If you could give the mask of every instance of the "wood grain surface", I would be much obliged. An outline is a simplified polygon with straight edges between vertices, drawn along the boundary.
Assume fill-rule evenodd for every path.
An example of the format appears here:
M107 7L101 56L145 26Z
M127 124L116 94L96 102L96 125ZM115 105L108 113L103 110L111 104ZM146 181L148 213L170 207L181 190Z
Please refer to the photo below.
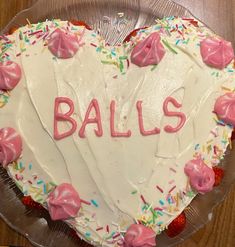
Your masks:
M202 229L200 230L189 239L178 247L235 247L235 189L234 185L223 204L216 208L213 219ZM217 33L229 40L232 41L235 48L235 0L176 0L174 1L186 7L197 17L204 22ZM25 8L29 7L35 0L0 0L0 7L1 11L0 16L0 30L4 27L16 13ZM31 246L25 238L12 230L0 219L0 246L9 245L29 247Z

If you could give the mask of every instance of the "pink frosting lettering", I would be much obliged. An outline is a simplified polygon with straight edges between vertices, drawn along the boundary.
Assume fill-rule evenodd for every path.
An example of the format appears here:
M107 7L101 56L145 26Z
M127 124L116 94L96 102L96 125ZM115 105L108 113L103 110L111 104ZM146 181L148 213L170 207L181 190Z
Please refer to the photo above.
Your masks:
M18 84L20 80L22 75L20 66L16 63L11 61L5 61L7 62L0 63L0 90L11 90Z
M90 104L85 115L85 118L83 122L79 132L79 136L82 138L85 138L85 129L87 124L91 124L93 123L97 124L97 129L94 130L96 135L99 137L101 137L103 134L103 132L101 120L100 110L98 102L96 99L93 99ZM93 108L95 111L95 117L91 118L89 117L92 110Z
M71 117L74 112L74 104L72 100L68 98L64 97L58 97L55 99L54 114L54 140L60 140L71 135L76 131L77 127L77 122ZM98 102L95 98L90 103L88 107L81 127L78 133L81 138L86 138L85 134L86 128L88 124L96 124L98 128L94 129L96 136L101 137L103 133L101 118L101 114ZM182 105L175 100L175 99L171 97L167 97L164 102L163 109L165 116L171 117L175 117L179 118L179 122L175 128L167 124L164 128L165 132L174 133L180 130L184 125L186 121L186 117L184 113L172 111L168 110L169 103L173 104L176 108L180 108ZM153 129L147 130L144 127L143 112L142 105L142 101L137 101L136 106L138 114L138 121L140 133L144 136L153 135L158 135L161 131L159 128L155 127ZM130 137L132 134L131 130L127 130L126 132L120 132L115 129L115 102L113 99L110 104L110 133L112 137ZM59 128L58 126L60 121L65 121L69 122L69 129L61 133L59 132ZM61 104L67 104L69 108L67 112L61 112L60 107Z
M144 40L137 44L134 48L131 54L131 62L135 64L140 67L144 67L145 66L158 64L162 59L165 54L165 50L162 44L161 43L161 38L159 33L158 32L154 32Z
M77 128L77 124L76 121L70 116L73 114L74 110L74 105L72 100L68 98L64 97L58 97L55 99L54 114L54 139L59 140L60 140L71 135L75 132ZM58 122L60 121L68 121L71 125L71 129L61 134L59 133L58 126ZM65 113L61 113L59 112L59 108L60 104L67 104L69 107L69 111Z
M235 93L231 92L230 92L221 96L217 99L215 104L214 107L214 111L217 115L219 119L223 121L224 123L229 124L235 126Z
M116 101L112 100L110 106L110 126L111 136L114 137L130 137L131 135L131 131L129 130L126 132L120 133L122 132L117 132L115 129L115 119L114 121L115 113L115 102Z
M52 54L57 57L65 59L73 57L77 52L79 48L79 41L77 35L67 30L66 31L58 28L51 34L48 40L48 47Z
M0 129L0 164L2 164L4 168L5 167L12 162L16 160L20 157L22 150L22 140L20 136L13 128L7 127L8 128L4 128Z
M69 218L76 217L80 209L81 205L81 200L77 192L72 185L67 183L63 183L56 187L49 195L47 201L49 212L52 219L53 220L65 220Z
M206 165L202 159L201 158L197 158L197 159L189 161L190 162L186 163L184 170L185 173L189 178L190 185L199 193L202 194L204 194L211 191L215 182L215 175L212 169Z
M200 49L202 58L204 62L205 63L210 66L215 68L222 69L226 67L234 58L234 51L231 42L215 37L208 37L210 38L205 38L202 42L201 40Z
M138 114L138 119L140 132L143 136L154 135L158 134L160 133L160 129L156 127L152 130L146 130L145 131L143 122L142 107L142 101L137 101L136 108L137 106Z
M123 246L126 247L155 247L156 245L156 234L152 229L140 224L132 224L128 229L124 237L124 241Z
M177 117L181 120L175 128L169 125L165 126L164 129L167 132L171 133L178 132L184 125L186 121L186 117L184 113L180 112L169 111L168 108L168 104L171 103L177 108L180 108L182 105L176 101L177 100L171 97L167 97L163 105L163 109L165 116L173 117Z

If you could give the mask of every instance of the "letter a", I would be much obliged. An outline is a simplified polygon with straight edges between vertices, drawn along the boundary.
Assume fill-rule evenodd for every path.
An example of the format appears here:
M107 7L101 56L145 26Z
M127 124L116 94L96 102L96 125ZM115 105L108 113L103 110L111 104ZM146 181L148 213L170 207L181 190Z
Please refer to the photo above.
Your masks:
M79 132L79 136L82 138L85 138L85 129L87 124L89 124L93 123L97 124L97 129L94 130L96 135L99 137L103 135L102 125L101 122L101 118L99 106L98 101L95 99L93 99L90 104L85 115L85 118L83 122ZM93 108L94 108L96 116L93 118L91 118L89 117L91 112Z

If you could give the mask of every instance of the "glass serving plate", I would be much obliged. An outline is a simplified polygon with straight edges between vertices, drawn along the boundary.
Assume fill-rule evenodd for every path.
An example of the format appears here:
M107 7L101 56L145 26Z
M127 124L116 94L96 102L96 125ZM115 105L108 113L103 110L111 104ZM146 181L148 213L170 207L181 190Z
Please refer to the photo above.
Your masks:
M136 28L147 26L153 24L157 18L174 15L177 16L194 17L189 11L181 6L169 0L68 0L38 0L32 7L21 12L13 18L11 22L0 32L7 33L10 28L20 26L27 24L26 18L33 23L47 19L58 18L65 20L69 20L76 19L83 20L99 32L106 39L109 44L116 44L123 41L129 32ZM17 188L4 169L0 167L0 215L6 222L11 227L26 237L33 245L42 247L46 246L55 247L62 246L64 247L89 246L87 243L72 236L70 228L64 222L52 222L46 210L40 211L26 208L21 202L22 193ZM162 234L157 237L158 247L167 247L174 246L182 242L207 223L211 219L213 208L223 201L231 185L235 180L235 166L232 165L235 160L235 150L229 150L221 164L226 170L225 176L221 185L206 195L202 196L197 196L185 211L187 218L187 225L183 233L174 238L168 238L166 234ZM121 18L126 21L120 21Z

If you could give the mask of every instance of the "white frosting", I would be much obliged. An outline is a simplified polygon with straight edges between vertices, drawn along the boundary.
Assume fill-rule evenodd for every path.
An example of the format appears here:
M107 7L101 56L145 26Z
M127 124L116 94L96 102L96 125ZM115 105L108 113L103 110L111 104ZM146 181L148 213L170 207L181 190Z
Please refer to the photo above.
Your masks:
M164 208L155 220L155 224L149 223L157 233L162 230L191 202L194 194L184 196L176 203L169 204L166 199L168 193L175 185L176 187L170 194L179 198L186 190L190 191L184 171L184 164L191 159L197 151L202 154L209 166L218 161L207 149L209 144L214 144L224 151L226 149L232 128L217 125L212 112L215 100L222 92L220 86L235 87L234 72L218 71L203 64L198 43L203 38L198 36L195 27L190 25L184 39L190 38L188 44L175 44L180 35L173 31L170 37L164 32L161 37L168 41L178 54L174 54L166 48L166 55L155 69L151 66L140 68L132 64L127 70L127 62L123 60L125 73L121 73L117 66L100 62L110 60L107 56L113 48L113 62L119 56L125 56L130 47L107 47L100 52L90 43L100 46L103 42L99 36L90 31L86 30L81 42L83 43L73 58L64 60L54 58L40 38L35 45L26 45L26 51L16 58L21 42L18 31L9 38L16 41L9 52L12 60L20 63L24 75L19 85L14 89L7 105L0 110L0 127L7 126L17 128L25 143L21 161L27 165L23 173L23 180L17 182L25 193L32 195L36 201L40 194L41 202L46 200L47 194L32 189L32 185L26 181L36 174L37 178L31 182L40 188L39 177L46 183L52 181L57 184L65 182L72 184L78 192L81 198L87 201L95 200L99 206L83 204L77 219L67 221L78 230L80 236L95 244L111 245L112 238L105 240L113 232L125 231L136 219L149 220L152 214L149 206L144 212L141 194L150 206ZM56 142L53 137L54 101L58 96L72 98L75 108L74 118L78 124L78 129L74 135ZM185 125L178 133L167 133L163 130L166 123L176 127L176 118L165 117L163 113L163 103L167 96L172 96L183 105L180 111L185 113L187 120ZM86 127L84 140L78 136L78 132L89 104L94 97L98 101L101 113L103 132L103 137L97 137L94 132L95 125L91 124ZM159 127L161 131L160 135L142 136L139 130L136 103L139 99L143 101L143 117L145 128ZM116 103L115 122L117 131L132 130L131 138L113 138L110 134L110 103L113 99ZM69 128L68 123L64 122L59 124L61 133ZM160 26L156 25L147 30L140 38L144 37ZM12 164L8 169L12 176L19 172ZM50 21L41 26L49 25L51 33L55 28ZM73 32L82 33L83 27L74 28ZM182 20L169 21L171 25L180 24ZM206 28L202 28L202 34L211 33ZM220 136L215 138L211 130L218 132ZM31 29L23 26L20 30L24 32ZM58 22L60 26L67 26L67 22ZM68 107L62 106L61 111L66 112ZM225 144L221 143L222 136L226 140ZM157 190L156 185L160 187L164 192ZM107 234L107 224L111 230ZM34 166L28 169L30 163ZM199 145L196 151L194 146ZM104 228L97 231L100 226Z

